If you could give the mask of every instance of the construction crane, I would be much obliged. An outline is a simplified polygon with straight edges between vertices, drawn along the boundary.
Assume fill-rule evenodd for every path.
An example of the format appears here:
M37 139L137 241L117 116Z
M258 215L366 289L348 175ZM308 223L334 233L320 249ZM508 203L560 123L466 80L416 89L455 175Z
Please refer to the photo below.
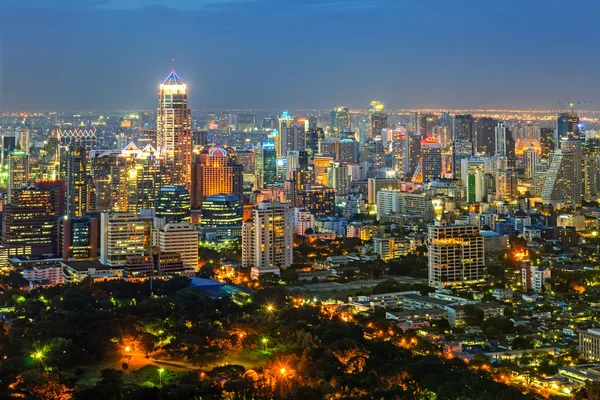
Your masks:
M567 101L567 103L571 108L571 113L574 113L574 107L577 103L577 105L586 104L596 104L596 102L594 101ZM559 102L561 105L562 107L562 103ZM564 109L564 106L563 107Z

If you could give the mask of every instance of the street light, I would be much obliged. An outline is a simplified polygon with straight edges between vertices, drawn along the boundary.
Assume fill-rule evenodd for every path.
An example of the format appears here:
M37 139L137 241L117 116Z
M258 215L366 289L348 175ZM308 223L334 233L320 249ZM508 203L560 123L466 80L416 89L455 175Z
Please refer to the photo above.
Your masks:
M162 386L162 375L164 371L163 367L158 370L159 374L159 386L163 387Z

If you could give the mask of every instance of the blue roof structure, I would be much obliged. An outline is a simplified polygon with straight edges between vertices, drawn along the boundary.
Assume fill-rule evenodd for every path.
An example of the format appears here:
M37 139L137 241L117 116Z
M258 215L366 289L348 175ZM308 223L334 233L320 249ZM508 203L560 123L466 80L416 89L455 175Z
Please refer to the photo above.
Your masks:
M176 73L174 69L173 69L169 75L165 80L163 83L163 85L183 85L183 83L182 81Z

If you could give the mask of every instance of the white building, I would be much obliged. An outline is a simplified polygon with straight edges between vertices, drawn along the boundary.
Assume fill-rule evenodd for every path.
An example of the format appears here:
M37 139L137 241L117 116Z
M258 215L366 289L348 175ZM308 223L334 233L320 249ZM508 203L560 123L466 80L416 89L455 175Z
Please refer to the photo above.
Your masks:
M522 285L523 289L531 289L536 291L541 292L547 280L551 278L551 270L532 265L526 265L522 267Z
M401 215L407 215L418 216L425 221L433 220L434 213L433 204L430 197L425 193L412 193L399 190L389 189L382 189L377 194L377 219L380 220L382 216Z
M293 263L293 240L292 236L294 228L292 210L289 204L276 202L261 202L253 212L252 220L244 222L242 232L242 265L246 267L259 267L276 266L284 269Z
M100 262L109 267L124 267L127 256L133 255L140 256L145 255L144 238L144 223L141 218L134 214L129 212L112 212L101 214L100 225L100 235L101 239L100 254Z
M23 269L23 278L29 282L30 289L40 286L52 286L64 283L63 282L63 269L61 265L54 266L49 266L31 267Z
M568 227L574 227L577 232L582 232L586 230L585 219L585 215L562 214L557 217L557 226L565 228Z
M198 233L193 226L186 222L179 223L169 223L163 226L158 232L158 243L159 247L162 252L171 252L180 253L184 268L189 269L198 270L198 249L199 237Z
M486 272L485 261L484 238L479 235L479 227L466 225L462 226L455 225L447 226L438 222L433 226L428 227L428 236L429 284L433 286L451 286L483 281Z
M575 207L581 205L582 198L581 159L581 149L568 149L562 148L550 154L550 160L546 178L541 195L544 204L551 204L556 208L567 206L571 206Z
M347 234L348 222L346 218L340 217L323 217L315 219L314 226L316 232L323 233L333 233L339 236L346 236Z
M314 215L305 209L303 208L294 208L293 214L294 218L294 229L296 234L300 236L304 236L307 229L314 229L315 219Z

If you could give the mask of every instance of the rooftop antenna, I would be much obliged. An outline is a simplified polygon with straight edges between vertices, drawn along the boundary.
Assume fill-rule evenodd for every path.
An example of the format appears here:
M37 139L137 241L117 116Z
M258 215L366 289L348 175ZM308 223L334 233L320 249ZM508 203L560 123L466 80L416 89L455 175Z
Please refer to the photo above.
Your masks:
M174 67L175 62L175 58L172 58L172 72L175 72L175 65Z

